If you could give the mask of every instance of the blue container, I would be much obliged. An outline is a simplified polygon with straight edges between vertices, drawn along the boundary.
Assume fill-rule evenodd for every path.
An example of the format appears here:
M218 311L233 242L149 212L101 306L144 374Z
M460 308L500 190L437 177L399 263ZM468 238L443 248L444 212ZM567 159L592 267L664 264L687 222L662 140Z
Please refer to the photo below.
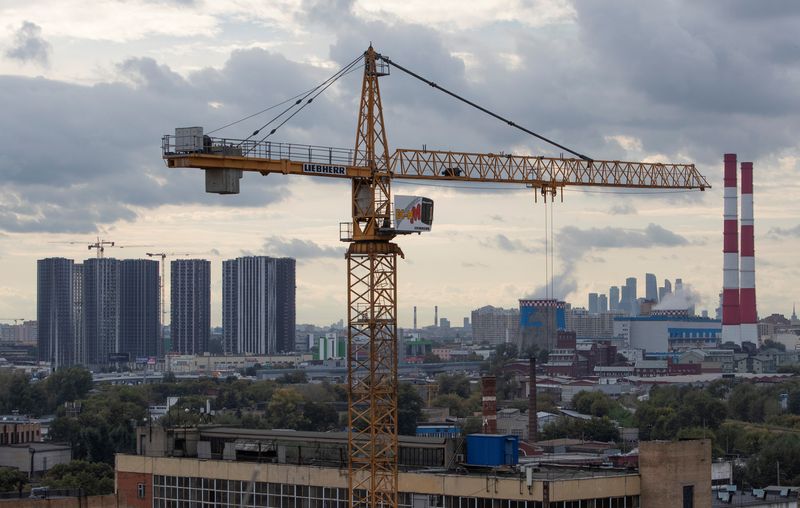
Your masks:
M518 437L513 435L479 434L471 434L466 437L467 455L467 465L485 466L518 465Z

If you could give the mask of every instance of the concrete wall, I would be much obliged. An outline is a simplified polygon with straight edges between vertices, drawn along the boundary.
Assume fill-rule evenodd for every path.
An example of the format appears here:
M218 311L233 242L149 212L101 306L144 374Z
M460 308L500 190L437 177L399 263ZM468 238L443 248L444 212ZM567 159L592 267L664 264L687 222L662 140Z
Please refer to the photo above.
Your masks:
M641 480L641 506L645 508L683 508L683 494L685 486L694 486L693 508L711 508L711 441L707 439L701 440L671 441L643 441L639 443L639 465Z
M8 446L0 447L0 466L16 468L29 475L31 467L31 455L27 445L21 446ZM34 456L34 474L39 474L45 472L58 464L68 464L71 460L71 451L68 447L63 449L37 450Z
M0 500L0 507L29 508L121 508L130 506L122 499L113 494L101 496L91 496L79 498L75 497L70 498L50 499L10 499Z
M526 487L524 478L510 478L439 474L399 473L399 491L426 494L463 495L501 499L542 501L544 482L536 478L530 490ZM122 485L120 479L127 473L138 473L174 476L218 478L251 481L254 473L254 463L243 462L136 456L119 454L116 458L117 485ZM587 477L579 479L551 480L548 485L551 501L640 495L640 478L636 473L627 475ZM343 469L277 464L261 464L257 469L256 481L289 484L347 488L347 471ZM708 485L710 490L710 468Z

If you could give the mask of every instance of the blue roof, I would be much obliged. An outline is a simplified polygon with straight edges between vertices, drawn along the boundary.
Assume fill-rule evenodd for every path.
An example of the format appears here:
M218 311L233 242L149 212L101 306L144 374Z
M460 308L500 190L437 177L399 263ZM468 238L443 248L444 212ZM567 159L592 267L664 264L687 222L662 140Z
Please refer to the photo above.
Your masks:
M700 317L668 316L642 316L640 317L615 317L613 321L641 321L645 322L650 321L669 321L692 322L715 323L721 324L721 320Z

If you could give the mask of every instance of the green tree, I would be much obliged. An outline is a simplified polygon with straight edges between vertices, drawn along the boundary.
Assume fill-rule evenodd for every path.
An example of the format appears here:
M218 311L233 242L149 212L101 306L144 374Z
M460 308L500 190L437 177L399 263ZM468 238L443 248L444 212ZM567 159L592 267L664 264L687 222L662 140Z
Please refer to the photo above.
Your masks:
M422 414L423 401L414 386L408 383L400 383L398 389L398 433L404 435L415 435L417 424Z
M299 384L308 382L308 378L306 372L303 370L294 371L285 373L278 379L278 383L283 384Z
M301 410L303 400L301 395L295 390L291 388L280 388L275 390L267 406L267 418L272 428L293 429L299 429L307 425L304 414Z
M45 380L45 390L48 395L49 407L53 408L63 405L64 402L70 402L85 398L93 386L93 381L91 373L86 369L82 367L71 367L56 371Z
M468 377L462 374L455 374L451 375L445 374L441 374L436 378L438 386L438 392L440 395L449 394L454 394L462 398L468 398L472 391L470 381Z
M300 430L323 431L337 430L339 422L339 414L330 403L322 402L307 401L304 405L303 412L305 421Z
M752 455L747 462L745 480L753 487L763 487L776 484L779 464L781 485L796 485L800 480L800 436L793 434L772 435L764 444L761 450Z
M20 491L28 482L27 475L15 468L5 467L0 467L0 492Z
M547 439L570 438L608 442L612 441L617 442L621 439L617 426L608 417L594 418L587 420L563 417L546 425L542 432L542 438Z
M114 487L114 469L107 463L94 463L78 460L65 464L59 464L51 468L42 479L42 485L55 489L82 489L85 495L101 495L113 493Z

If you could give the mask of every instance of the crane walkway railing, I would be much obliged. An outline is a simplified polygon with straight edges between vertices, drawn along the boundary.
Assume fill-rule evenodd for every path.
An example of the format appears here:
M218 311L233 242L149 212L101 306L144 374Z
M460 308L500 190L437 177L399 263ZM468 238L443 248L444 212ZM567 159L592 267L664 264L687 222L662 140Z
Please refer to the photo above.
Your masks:
M286 160L324 164L352 165L354 158L352 149L311 145L264 141L223 138L204 136L200 139L189 141L170 135L165 135L162 139L162 155L166 157L183 155L193 153L203 153L224 156L237 156L257 159Z

